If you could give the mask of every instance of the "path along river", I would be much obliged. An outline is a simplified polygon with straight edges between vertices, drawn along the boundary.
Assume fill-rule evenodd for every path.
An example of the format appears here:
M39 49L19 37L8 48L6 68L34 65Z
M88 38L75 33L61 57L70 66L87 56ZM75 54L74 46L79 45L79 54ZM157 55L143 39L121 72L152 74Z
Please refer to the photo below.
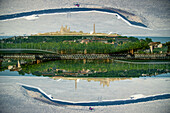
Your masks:
M48 14L61 13L65 13L80 12L86 12L91 11L100 12L112 14L117 16L127 23L128 24L132 26L137 26L146 28L147 26L141 23L128 20L126 17L119 13L115 11L110 9L100 8L63 8L59 9L48 9L35 11L25 12L18 13L5 15L0 15L0 20L5 20L19 18L27 16L35 15L39 16L38 15Z

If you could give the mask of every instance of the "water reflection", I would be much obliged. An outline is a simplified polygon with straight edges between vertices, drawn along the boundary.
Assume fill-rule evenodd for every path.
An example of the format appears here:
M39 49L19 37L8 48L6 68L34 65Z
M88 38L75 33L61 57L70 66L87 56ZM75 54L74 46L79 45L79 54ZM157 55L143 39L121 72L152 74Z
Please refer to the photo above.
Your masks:
M58 77L134 77L147 76L158 75L164 73L168 73L170 70L170 66L167 62L163 63L147 63L142 62L142 63L121 62L113 61L109 62L106 60L87 60L85 64L83 60L63 60L51 61L39 63L38 64L34 61L30 60L29 61L23 60L14 60L8 61L10 60L6 60L2 62L1 72L2 71L8 69L11 71L18 71L19 75L32 74L37 76L41 76ZM101 84L107 84L105 85L109 84L104 82ZM89 81L93 79L87 79ZM94 81L97 80L96 78Z
M81 80L85 80L89 82L93 81L96 82L100 82L100 86L101 84L104 88L105 86L109 87L110 83L110 82L124 80L132 80L132 78L77 78L73 77L75 78L71 77L58 77L54 76L56 77L50 77L53 79L58 81L63 80L74 80L75 82L75 89L77 89L78 82Z

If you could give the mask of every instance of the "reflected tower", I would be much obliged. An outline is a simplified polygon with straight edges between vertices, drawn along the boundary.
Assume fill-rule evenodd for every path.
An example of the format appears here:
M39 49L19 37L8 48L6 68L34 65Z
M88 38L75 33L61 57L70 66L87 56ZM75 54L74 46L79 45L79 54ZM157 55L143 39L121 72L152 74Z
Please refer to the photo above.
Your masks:
M75 81L75 91L77 88L77 78Z

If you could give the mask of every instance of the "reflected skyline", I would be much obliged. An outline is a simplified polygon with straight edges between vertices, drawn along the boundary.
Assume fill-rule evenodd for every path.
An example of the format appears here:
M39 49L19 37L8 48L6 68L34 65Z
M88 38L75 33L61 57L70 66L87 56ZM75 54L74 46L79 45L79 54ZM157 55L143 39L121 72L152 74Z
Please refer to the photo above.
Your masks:
M108 62L104 60L87 60L85 64L83 60L61 60L42 62L37 64L37 63L33 61L29 61L7 60L2 62L2 64L1 71L6 70L14 71L18 71L19 75L31 74L34 75L39 76L43 76L56 77L54 76L63 77L85 77L92 78L92 77L96 78L96 77L100 78L105 77L105 78L122 77L128 78L131 77L150 76L157 75L170 72L170 66L168 62L147 62L136 62L118 61L114 61Z
M51 78L58 81L63 80L74 80L75 82L75 91L78 87L78 83L80 80L84 80L89 82L93 81L96 82L100 82L100 86L103 86L103 89L105 87L109 87L110 83L111 82L125 80L132 80L132 78L80 78L66 77L60 77L54 76L56 77L49 77Z

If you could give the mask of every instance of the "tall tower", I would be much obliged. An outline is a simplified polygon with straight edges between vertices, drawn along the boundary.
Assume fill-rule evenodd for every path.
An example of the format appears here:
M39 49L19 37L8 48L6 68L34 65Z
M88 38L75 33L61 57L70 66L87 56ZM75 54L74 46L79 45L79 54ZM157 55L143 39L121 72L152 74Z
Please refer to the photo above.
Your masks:
M93 34L95 34L95 23L93 26Z
M60 29L60 30L61 35L64 31L64 29L63 24Z
M75 91L77 88L77 78L75 81Z
M69 26L68 32L70 32L70 28Z

